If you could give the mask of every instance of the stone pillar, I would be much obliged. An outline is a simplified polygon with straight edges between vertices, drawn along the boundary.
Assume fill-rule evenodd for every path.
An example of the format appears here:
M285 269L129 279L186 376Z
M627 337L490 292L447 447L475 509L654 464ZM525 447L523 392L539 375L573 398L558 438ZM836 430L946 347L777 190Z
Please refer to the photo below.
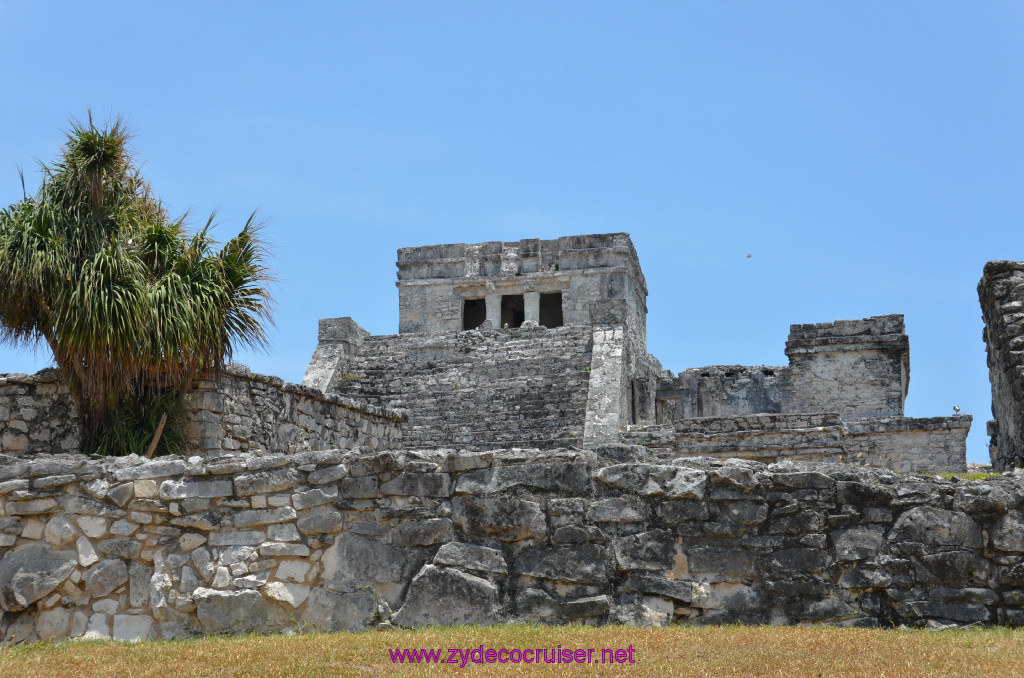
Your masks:
M524 309L525 315L524 322L532 321L539 324L539 313L540 293L533 291L528 291L524 293Z
M358 354L361 343L370 334L349 317L319 319L318 346L316 348L302 380L302 384L326 392L334 375L339 368L343 370L349 359Z
M494 292L489 292L485 294L486 314L486 318L485 323L490 322L491 329L499 329L501 326L501 302L502 294Z

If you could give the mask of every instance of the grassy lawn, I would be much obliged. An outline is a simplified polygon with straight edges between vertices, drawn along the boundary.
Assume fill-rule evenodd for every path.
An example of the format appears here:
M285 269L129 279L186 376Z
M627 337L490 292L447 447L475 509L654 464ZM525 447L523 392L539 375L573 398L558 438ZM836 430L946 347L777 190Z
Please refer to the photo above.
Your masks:
M489 627L437 627L426 630L204 638L184 641L154 641L134 644L103 642L42 643L0 649L0 676L42 678L111 677L282 676L320 678L391 675L426 676L511 676L541 674L577 676L595 676L779 677L853 677L982 676L989 678L1024 676L1024 631L1001 628L935 632L900 630L839 629L830 627L675 627L651 629L624 627L554 627L524 625ZM392 664L388 649L491 648L595 649L596 661L602 648L625 649L632 645L635 663L585 664L467 663L464 668L457 664ZM450 658L446 649L441 660Z

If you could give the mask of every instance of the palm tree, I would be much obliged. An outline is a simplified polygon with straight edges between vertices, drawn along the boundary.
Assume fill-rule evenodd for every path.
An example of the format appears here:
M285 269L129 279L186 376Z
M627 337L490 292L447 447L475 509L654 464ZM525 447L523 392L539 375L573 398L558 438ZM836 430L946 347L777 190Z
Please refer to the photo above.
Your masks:
M59 158L52 166L42 165L43 180L39 191L0 211L0 340L17 345L47 344L75 402L83 434L82 451L112 454L139 453L154 436L157 421L165 417L169 425L160 439L159 452L183 452L184 396L200 373L216 376L237 346L266 347L265 323L272 322L265 247L253 217L218 253L209 234L213 217L197 233L189 234L184 217L171 219L134 164L129 147L131 135L120 118L101 130L89 118L87 124L72 122Z

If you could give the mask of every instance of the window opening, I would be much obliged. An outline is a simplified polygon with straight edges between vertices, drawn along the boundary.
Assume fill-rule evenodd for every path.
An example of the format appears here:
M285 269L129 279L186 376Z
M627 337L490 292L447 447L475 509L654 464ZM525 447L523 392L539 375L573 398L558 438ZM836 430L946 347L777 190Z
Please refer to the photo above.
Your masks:
M559 327L563 325L562 296L560 292L552 293L540 294L539 311L539 324L547 328Z
M463 311L463 330L470 330L478 328L486 319L486 304L484 299L467 299L464 300Z
M520 327L525 319L524 295L503 295L501 303L501 323L502 327L516 328Z

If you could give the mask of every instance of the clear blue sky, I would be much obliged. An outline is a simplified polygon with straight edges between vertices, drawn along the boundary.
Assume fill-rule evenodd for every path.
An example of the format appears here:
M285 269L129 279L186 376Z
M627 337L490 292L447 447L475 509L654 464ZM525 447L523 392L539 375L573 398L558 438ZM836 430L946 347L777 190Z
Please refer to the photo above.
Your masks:
M190 210L198 224L217 208L224 240L258 207L274 247L278 309L271 353L236 356L255 370L298 381L315 346L317 318L349 315L373 333L396 333L395 249L402 246L623 231L631 233L649 284L648 348L671 371L709 364L781 364L789 324L903 312L912 344L908 416L948 415L955 403L976 417L967 457L986 462L990 395L976 286L987 259L1024 259L1020 222L1024 205L1024 4L1017 2L505 2L148 3L0 2L0 204L20 198L17 166L24 166L30 192L39 184L35 161L55 158L68 117L124 115L138 134L135 145L150 183L174 213ZM35 371L50 357L0 348L0 372Z

